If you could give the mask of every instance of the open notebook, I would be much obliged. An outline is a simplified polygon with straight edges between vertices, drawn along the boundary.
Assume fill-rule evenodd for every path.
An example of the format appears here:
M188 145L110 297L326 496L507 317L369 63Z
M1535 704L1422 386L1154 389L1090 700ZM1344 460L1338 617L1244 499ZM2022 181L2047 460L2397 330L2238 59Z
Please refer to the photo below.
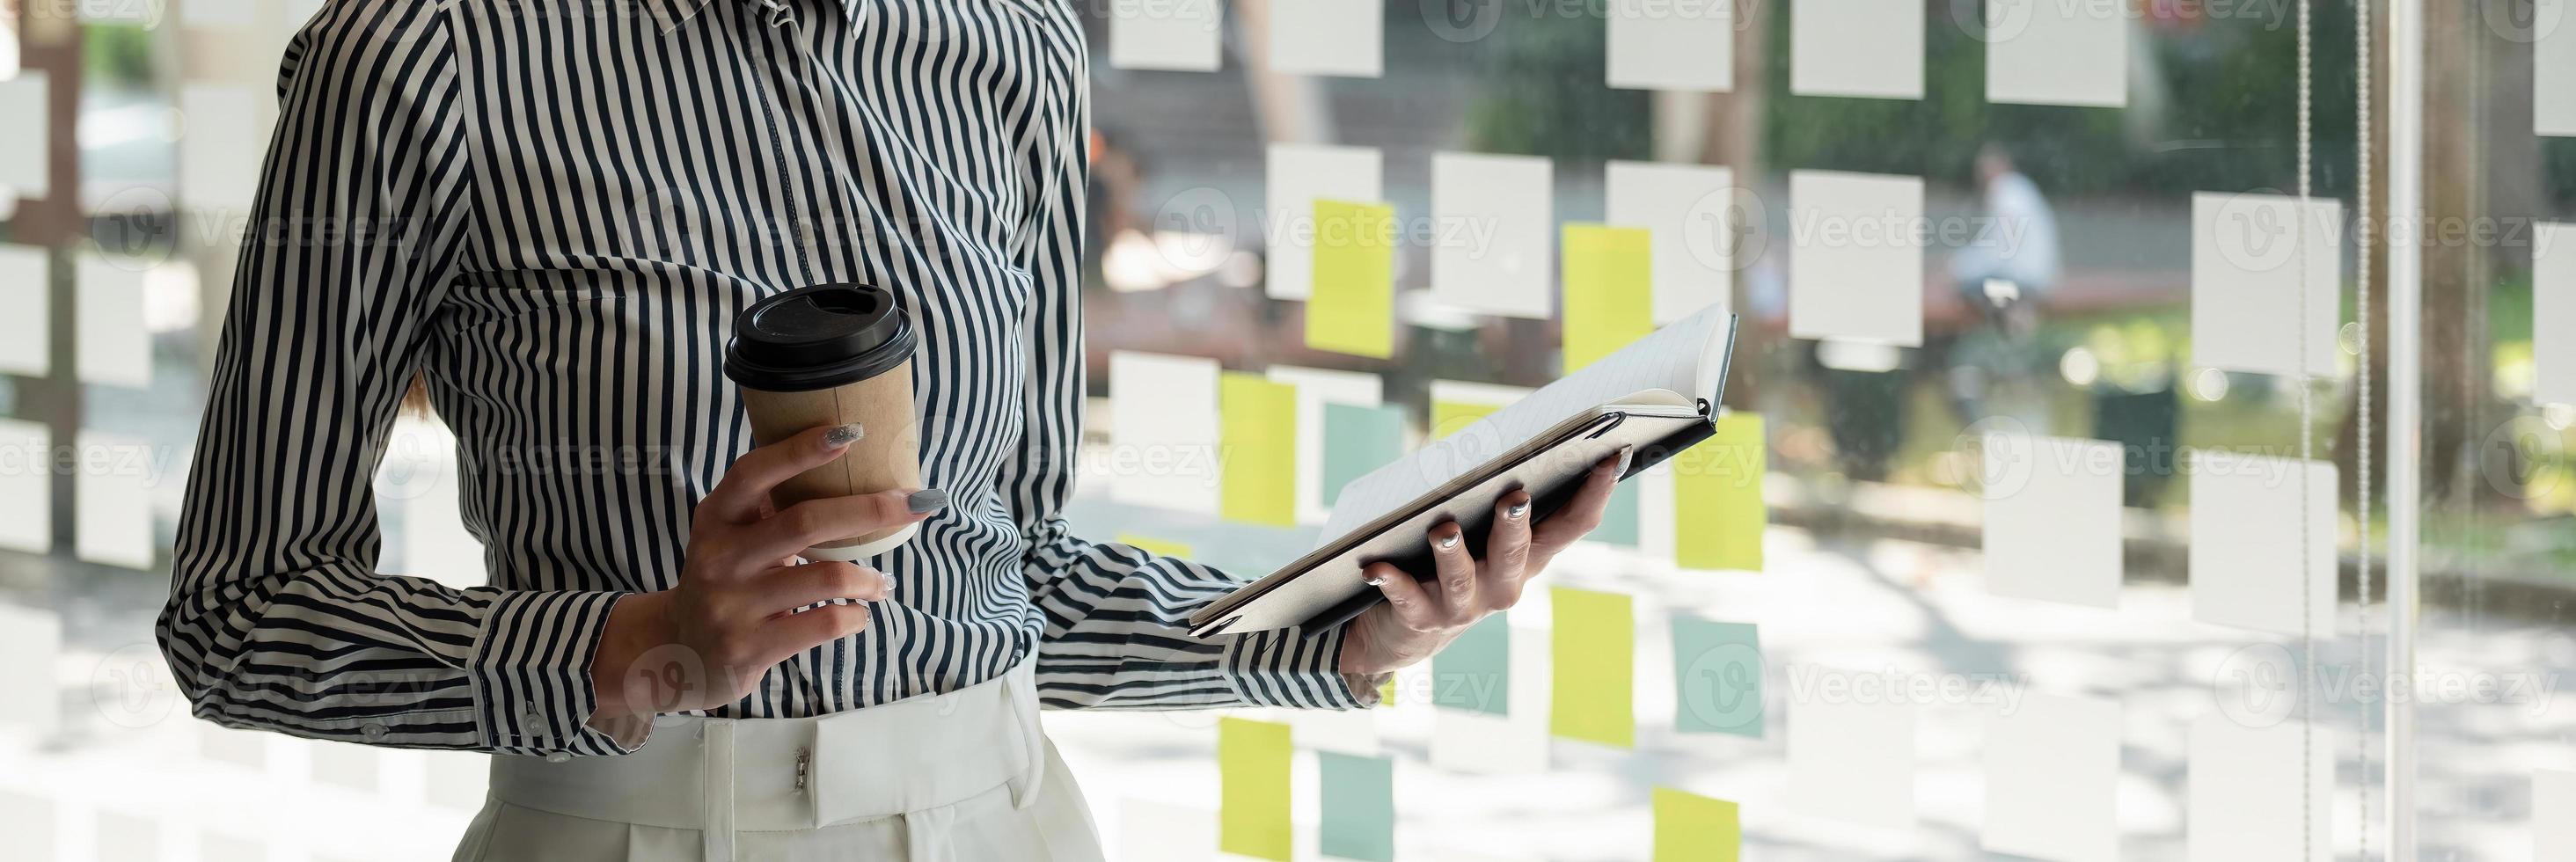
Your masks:
M1642 339L1342 488L1316 548L1293 563L1218 600L1191 617L1192 630L1199 635L1303 626L1313 633L1338 624L1378 601L1378 591L1365 585L1362 567L1383 560L1426 578L1431 572L1423 535L1442 520L1456 520L1479 549L1495 500L1517 488L1530 488L1540 518L1565 502L1591 466L1627 447L1635 448L1628 476L1655 465L1710 435L1734 343L1736 318L1713 305Z

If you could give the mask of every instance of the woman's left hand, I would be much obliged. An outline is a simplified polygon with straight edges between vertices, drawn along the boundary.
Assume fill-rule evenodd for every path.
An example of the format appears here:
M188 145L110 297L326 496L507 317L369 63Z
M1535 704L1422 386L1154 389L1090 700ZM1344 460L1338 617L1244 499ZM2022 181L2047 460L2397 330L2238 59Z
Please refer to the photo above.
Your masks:
M1524 490L1511 492L1499 501L1482 556L1471 553L1456 522L1441 523L1427 534L1438 576L1435 582L1418 582L1391 563L1373 563L1364 571L1386 599L1349 623L1339 659L1339 673L1364 676L1388 673L1430 657L1488 614L1513 607L1528 581L1545 569L1555 556L1600 524L1620 474L1624 473L1633 452L1627 450L1594 466L1578 492L1563 508L1532 525L1530 495Z

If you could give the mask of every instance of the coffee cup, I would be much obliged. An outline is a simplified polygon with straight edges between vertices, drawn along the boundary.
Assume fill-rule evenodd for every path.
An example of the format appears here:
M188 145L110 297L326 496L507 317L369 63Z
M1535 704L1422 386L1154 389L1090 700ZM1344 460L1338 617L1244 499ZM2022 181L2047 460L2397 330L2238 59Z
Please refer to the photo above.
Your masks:
M819 426L858 425L861 437L837 458L780 483L771 494L779 511L809 500L921 487L918 416L913 394L911 357L919 341L914 326L891 291L864 284L823 284L795 289L758 301L736 318L734 337L727 343L724 372L737 384L757 443L764 446ZM916 522L816 544L803 553L808 559L852 561L872 557L902 545L919 530Z

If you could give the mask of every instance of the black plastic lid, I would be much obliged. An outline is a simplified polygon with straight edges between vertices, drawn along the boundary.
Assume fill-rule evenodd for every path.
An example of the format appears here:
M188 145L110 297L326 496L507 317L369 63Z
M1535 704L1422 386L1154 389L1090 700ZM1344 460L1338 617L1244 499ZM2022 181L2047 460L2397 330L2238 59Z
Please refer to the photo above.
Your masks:
M910 357L917 343L916 331L891 291L865 284L827 284L798 288L759 301L737 318L734 337L727 343L725 374L740 386L764 391L793 392L836 387L884 373Z

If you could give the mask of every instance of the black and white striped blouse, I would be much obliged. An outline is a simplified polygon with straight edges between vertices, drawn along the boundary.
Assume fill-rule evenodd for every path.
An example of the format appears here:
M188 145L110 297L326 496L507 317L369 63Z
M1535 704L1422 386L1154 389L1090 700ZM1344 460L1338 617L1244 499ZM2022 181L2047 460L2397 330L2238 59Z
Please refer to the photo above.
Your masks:
M902 292L924 335L916 374L926 481L956 500L903 549L875 561L902 584L863 633L791 658L721 716L795 718L975 685L1032 658L1053 707L1353 706L1334 664L1341 636L1286 632L1193 640L1180 620L1233 582L1203 566L1070 536L1058 510L1071 490L1084 391L1078 277L1086 153L1087 73L1079 19L1058 0L635 0L544 4L502 0L334 0L294 39L282 65L280 118L239 269L176 551L173 595L159 623L168 659L200 716L225 724L384 744L540 754L613 754L612 741L591 729L590 655L615 596L670 587L680 570L692 507L753 442L719 354L735 313L763 296L813 282L866 281ZM380 543L370 484L408 382L418 375L459 440L464 518L485 544L490 587L463 589L375 572Z

